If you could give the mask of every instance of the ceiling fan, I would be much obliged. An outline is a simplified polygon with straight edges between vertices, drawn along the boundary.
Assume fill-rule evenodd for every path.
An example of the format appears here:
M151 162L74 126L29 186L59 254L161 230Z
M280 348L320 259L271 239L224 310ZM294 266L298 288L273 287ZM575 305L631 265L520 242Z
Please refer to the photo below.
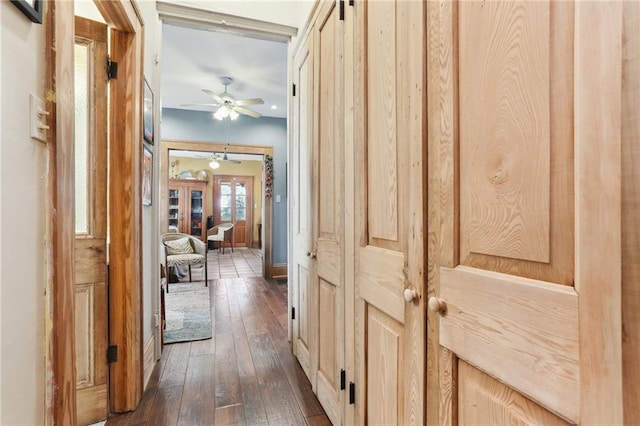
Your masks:
M213 115L217 120L222 120L228 117L232 120L237 119L240 114L247 115L254 118L259 118L262 114L245 107L248 105L260 105L265 103L262 98L241 99L236 99L227 91L228 87L234 80L230 77L221 77L220 80L225 88L223 93L217 94L212 91L207 89L203 89L204 92L212 97L218 103L198 104L185 104L182 106L220 106Z
M235 164L241 164L241 161L232 159L229 159L225 148L225 152L222 155L218 153L214 153L209 157L210 161L209 165L212 169L216 169L220 167L220 162L227 162Z

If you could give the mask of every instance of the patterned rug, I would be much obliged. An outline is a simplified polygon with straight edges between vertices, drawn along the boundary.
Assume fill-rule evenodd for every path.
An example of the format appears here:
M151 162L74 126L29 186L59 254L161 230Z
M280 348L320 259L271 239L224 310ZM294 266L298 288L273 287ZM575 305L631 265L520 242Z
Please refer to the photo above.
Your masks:
M170 285L170 293L165 293L165 313L166 327L164 331L164 343L167 344L197 340L208 339L212 337L211 311L209 293L209 287L205 287L203 282L190 283L176 283Z

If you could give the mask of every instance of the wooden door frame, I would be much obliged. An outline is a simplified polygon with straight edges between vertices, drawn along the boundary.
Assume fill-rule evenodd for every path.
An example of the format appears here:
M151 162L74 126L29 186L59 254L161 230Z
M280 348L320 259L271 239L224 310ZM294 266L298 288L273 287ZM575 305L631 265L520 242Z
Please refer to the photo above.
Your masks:
M160 148L160 163L159 167L160 193L160 230L168 229L168 219L166 213L168 209L169 160L169 150L182 150L204 152L221 152L225 149L227 153L243 154L266 155L273 156L273 146L260 146L236 144L231 144L211 142L203 142L179 140L162 140ZM263 276L267 278L272 278L273 272L273 252L272 248L273 238L273 198L264 196L263 199L263 209L264 213L263 222L264 241L263 270ZM264 195L264 186L262 192Z
M109 162L118 164L118 168L110 168L109 185L118 189L118 196L109 195L110 247L110 343L119 345L119 361L110 365L110 393L111 411L125 411L135 409L142 395L142 355L141 332L142 327L141 268L139 264L141 255L141 153L143 30L143 21L135 0L95 0L96 5L111 29L112 54L119 63L119 78L110 83L110 122L117 118L118 127L111 124ZM76 394L74 304L74 251L68 249L74 246L75 229L74 216L74 55L74 1L60 0L45 3L45 52L46 57L45 86L49 130L47 135L49 150L48 160L47 257L45 345L46 349L45 424L76 424Z
M245 202L245 206L250 206L254 205L254 199L253 195L254 187L254 175L231 175L227 174L225 175L213 175L212 200L212 215L215 223L216 213L216 195L220 195L216 190L216 181L219 179L225 179L231 180L235 178L241 178L250 181L251 190L246 192L251 199L251 203ZM248 236L246 239L246 247L253 248L253 221L254 219L253 208L246 207L247 213L246 211L245 222L250 224L248 232ZM234 239L237 231L234 228ZM232 211L236 211L234 207ZM235 201L234 197L233 201Z

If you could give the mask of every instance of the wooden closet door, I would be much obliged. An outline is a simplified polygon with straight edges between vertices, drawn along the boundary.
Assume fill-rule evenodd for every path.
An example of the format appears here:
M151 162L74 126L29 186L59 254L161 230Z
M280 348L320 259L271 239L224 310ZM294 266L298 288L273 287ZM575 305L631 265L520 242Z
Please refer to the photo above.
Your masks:
M427 123L424 114L424 3L412 1L372 1L355 2L355 80L359 85L355 90L355 206L356 242L355 253L356 349L355 353L356 377L356 420L357 424L422 425L424 421L425 343L426 328L425 324L424 217L424 129Z
M457 3L428 3L428 186L429 242L428 423L433 425L462 424L622 424L621 329L621 254L620 143L622 4L611 2L499 2L469 1Z
M312 294L311 275L311 255L313 249L312 208L312 191L310 190L312 182L312 149L314 118L312 114L313 108L313 55L311 37L301 45L294 58L294 67L293 78L296 90L293 100L293 109L292 180L291 214L292 220L292 250L291 291L290 305L292 322L292 346L293 352L315 389L316 370L313 350L316 346L316 314L313 302L317 297Z
M342 57L343 35L343 22L339 18L339 11L336 2L323 2L314 27L316 100L314 110L317 114L317 124L314 142L314 180L317 184L310 187L314 190L315 204L314 225L316 237L312 281L317 315L316 378L316 394L332 423L338 425L342 423L342 402L344 393L340 381L340 372L344 367L345 328L344 319L344 182L344 139L343 86L344 78Z

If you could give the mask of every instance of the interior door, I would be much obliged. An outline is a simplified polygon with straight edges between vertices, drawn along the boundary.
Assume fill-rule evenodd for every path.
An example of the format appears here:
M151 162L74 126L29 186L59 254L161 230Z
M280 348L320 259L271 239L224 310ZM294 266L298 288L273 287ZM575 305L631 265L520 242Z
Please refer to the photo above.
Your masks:
M316 239L314 258L316 262L312 279L317 306L316 326L317 330L317 396L332 423L336 425L341 424L343 395L340 378L341 370L345 368L344 279L344 143L343 84L344 80L342 56L343 36L343 21L339 21L339 12L335 2L324 2L314 29L316 88L317 133L314 142L314 170L315 207L314 224Z
M471 1L456 3L428 3L428 42L429 168L429 311L429 424L622 424L620 289L620 127L622 3L609 2L497 2Z
M107 266L106 243L107 221L106 192L107 156L107 81L105 64L107 56L107 25L76 17L75 22L75 183L75 329L77 416L79 424L92 424L107 417Z
M216 175L214 182L214 226L223 223L234 223L233 235L234 247L251 247L252 231L252 211L253 177L249 176L232 176Z
M315 389L315 380L316 372L312 349L315 345L315 308L312 303L316 299L311 293L311 255L315 250L312 246L313 242L312 219L312 199L310 190L312 182L312 164L311 160L314 118L311 114L313 110L313 62L312 37L308 37L300 47L294 58L293 80L296 92L293 98L293 131L291 179L292 186L291 211L293 233L292 238L291 299L290 307L292 322L292 350Z
M356 350L356 420L358 424L419 425L424 424L425 324L424 216L423 212L425 185L423 177L425 148L424 143L424 44L425 28L424 3L400 0L379 2L371 0L355 2L355 81L359 84L355 90L355 156L356 244L355 250Z

